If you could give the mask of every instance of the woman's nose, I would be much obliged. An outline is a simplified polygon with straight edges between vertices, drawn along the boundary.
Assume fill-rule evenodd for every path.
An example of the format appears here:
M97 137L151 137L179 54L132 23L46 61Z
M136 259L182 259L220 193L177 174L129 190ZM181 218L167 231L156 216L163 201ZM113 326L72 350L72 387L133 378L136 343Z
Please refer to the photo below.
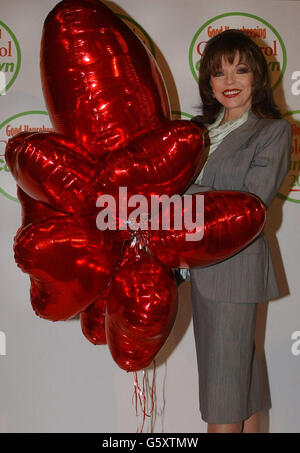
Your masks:
M231 84L235 82L235 74L233 73L227 73L225 77L226 81L227 84Z

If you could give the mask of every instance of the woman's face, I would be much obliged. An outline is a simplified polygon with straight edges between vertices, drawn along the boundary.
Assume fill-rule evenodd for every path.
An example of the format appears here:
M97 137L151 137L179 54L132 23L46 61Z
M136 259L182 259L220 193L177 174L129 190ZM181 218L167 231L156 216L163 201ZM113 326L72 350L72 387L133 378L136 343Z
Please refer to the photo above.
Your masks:
M251 105L252 99L252 93L253 73L246 63L239 63L240 57L239 52L236 52L233 64L231 64L222 57L222 66L215 71L210 77L210 83L215 97L225 108L225 120L236 119Z

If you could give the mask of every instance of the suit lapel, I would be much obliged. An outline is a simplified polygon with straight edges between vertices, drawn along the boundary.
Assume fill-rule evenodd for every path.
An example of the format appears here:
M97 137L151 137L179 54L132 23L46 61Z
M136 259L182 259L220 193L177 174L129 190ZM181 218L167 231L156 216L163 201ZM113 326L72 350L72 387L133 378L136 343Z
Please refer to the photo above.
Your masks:
M218 157L223 156L228 150L232 151L233 148L237 150L253 135L253 132L259 120L254 113L250 110L247 121L239 127L228 134L223 140L219 146L209 157L203 173L203 176L201 184L209 186L213 185L211 180L213 176L213 172L209 171L214 167L212 166L218 162Z

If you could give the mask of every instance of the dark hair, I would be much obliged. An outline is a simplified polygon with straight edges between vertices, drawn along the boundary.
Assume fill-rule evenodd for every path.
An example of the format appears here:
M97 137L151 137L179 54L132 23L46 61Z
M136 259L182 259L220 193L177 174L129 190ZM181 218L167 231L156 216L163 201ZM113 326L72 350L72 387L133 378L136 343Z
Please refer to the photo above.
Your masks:
M252 100L252 111L260 118L281 118L281 114L273 99L270 77L266 60L262 52L255 42L242 31L234 29L229 29L219 34L210 39L207 43L200 61L199 80L199 90L203 105L203 112L199 119L202 123L214 123L222 105L213 97L213 92L210 83L210 76L221 66L222 56L231 64L233 63L236 53L239 52L241 62L245 63L249 66L253 73Z

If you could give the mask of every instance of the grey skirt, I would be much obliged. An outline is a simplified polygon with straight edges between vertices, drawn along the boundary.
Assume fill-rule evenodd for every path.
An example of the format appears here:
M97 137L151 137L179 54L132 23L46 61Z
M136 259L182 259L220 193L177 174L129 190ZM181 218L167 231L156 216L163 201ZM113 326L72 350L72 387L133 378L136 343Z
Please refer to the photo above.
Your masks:
M194 331L198 365L200 410L203 420L208 423L225 424L241 422L262 409L269 409L272 401L263 398L259 376L254 339L257 309L257 303L232 303L212 301L205 298L200 294L192 279L191 283Z

